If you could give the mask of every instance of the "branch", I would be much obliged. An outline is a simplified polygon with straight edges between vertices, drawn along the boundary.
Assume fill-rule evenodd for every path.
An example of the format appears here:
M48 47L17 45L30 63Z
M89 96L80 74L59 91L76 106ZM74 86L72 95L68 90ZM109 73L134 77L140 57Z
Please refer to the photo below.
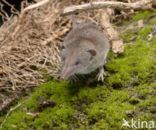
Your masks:
M32 9L36 8L45 4L49 2L49 0L43 0L35 4L29 6L23 9L23 12L25 12Z
M111 16L109 12L111 12L112 9L107 9L109 8L103 10L99 10L98 13L100 13L101 18L100 19L101 25L105 31L108 37L112 44L112 51L116 54L122 53L124 52L124 48L123 41L119 36L118 32L115 30L110 22Z
M81 5L75 5L67 7L64 9L62 15L66 15L71 14L82 11L97 9L108 8L110 8L123 9L121 10L126 9L124 10L129 9L134 9L136 10L141 9L145 9L149 8L149 5L154 4L156 4L156 0L140 0L142 1L138 1L134 3L127 3L121 2L111 1L107 1L93 2Z

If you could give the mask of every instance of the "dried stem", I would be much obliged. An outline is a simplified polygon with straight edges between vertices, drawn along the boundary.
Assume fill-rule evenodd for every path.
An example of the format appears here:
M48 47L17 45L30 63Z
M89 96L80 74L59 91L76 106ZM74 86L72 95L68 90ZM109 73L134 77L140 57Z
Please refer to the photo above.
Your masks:
M65 8L63 11L62 15L67 15L82 11L97 9L108 8L113 8L122 10L129 9L139 10L150 8L150 6L148 5L155 4L156 4L156 0L142 0L132 3L117 2L115 1L107 1L93 2L80 5L73 5Z

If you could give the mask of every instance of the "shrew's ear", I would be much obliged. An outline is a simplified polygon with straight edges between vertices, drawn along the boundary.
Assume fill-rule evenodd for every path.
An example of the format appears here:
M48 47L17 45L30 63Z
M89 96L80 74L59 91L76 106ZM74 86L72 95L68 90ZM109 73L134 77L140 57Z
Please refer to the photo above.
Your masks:
M88 50L88 51L92 56L96 56L96 52L97 54L96 50L92 49Z

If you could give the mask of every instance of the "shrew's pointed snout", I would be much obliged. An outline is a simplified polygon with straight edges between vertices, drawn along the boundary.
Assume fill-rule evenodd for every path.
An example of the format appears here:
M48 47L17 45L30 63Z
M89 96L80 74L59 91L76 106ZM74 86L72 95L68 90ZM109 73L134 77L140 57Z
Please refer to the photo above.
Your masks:
M69 67L66 68L64 67L61 72L60 77L60 79L65 80L69 79L69 77L71 77L73 73L73 70Z

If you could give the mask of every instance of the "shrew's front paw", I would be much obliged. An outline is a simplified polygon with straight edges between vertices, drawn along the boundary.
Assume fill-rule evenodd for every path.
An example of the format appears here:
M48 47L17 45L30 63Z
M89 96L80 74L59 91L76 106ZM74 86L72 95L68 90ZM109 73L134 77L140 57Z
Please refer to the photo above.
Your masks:
M97 80L100 81L102 81L103 83L105 74L103 67L101 67L97 76Z

